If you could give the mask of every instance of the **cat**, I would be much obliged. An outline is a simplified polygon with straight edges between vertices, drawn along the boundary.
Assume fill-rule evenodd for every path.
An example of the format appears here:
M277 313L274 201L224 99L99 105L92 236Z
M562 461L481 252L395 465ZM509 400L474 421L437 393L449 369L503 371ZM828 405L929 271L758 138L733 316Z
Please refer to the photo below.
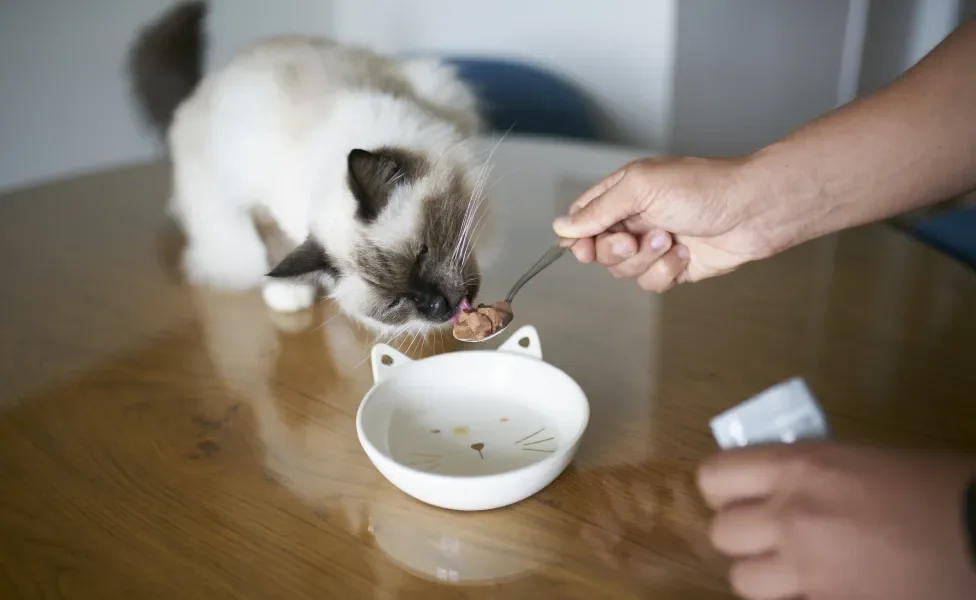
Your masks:
M434 59L394 59L366 49L308 36L285 36L263 39L240 50L222 67L204 75L206 3L196 1L177 4L139 32L128 54L134 96L143 116L166 142L172 164L170 211L187 237L181 265L189 281L233 290L260 287L267 305L274 311L299 311L312 305L321 286L346 314L378 332L417 332L448 325L479 293L481 275L475 249L492 222L485 189L489 163L480 159L476 137L483 125L476 96L448 65ZM260 225L272 225L278 242L262 239Z

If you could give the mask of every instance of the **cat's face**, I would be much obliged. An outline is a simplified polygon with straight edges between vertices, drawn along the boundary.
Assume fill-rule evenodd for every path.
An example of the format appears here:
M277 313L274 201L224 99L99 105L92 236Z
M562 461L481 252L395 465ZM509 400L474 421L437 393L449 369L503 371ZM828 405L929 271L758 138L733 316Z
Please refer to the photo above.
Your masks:
M274 277L288 277L317 275L326 280L331 295L345 311L378 330L420 331L450 323L463 301L474 301L480 286L480 273L473 246L487 221L482 178L453 162L431 159L414 152L395 148L384 148L375 151L353 150L348 157L348 188L355 201L354 224L341 252L325 250L334 246L325 241L330 231L314 231L311 237L277 266L270 275Z

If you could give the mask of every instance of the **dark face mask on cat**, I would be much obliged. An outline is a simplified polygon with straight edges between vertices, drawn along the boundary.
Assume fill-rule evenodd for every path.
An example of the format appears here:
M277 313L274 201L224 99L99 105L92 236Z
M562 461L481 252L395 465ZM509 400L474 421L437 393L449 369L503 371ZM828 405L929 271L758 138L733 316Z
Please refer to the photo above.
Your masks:
M326 244L311 237L291 253L268 274L272 278L313 279L339 291L345 301L339 303L380 326L401 327L442 325L451 322L462 302L475 300L480 286L480 275L473 249L481 219L478 198L468 186L463 172L443 171L436 174L423 157L405 150L388 148L373 151L353 150L348 157L348 186L356 201L356 217L365 233L345 262L328 255ZM395 191L419 205L410 214L417 222L410 227L410 234L392 243L383 228L396 217L384 214Z

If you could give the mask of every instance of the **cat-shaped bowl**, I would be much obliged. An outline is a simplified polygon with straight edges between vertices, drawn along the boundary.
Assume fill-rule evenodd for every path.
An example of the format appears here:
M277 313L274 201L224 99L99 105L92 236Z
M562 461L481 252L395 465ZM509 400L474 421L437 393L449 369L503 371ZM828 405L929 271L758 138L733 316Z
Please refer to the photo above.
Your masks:
M543 361L537 329L527 325L518 330L497 350L475 350L446 353L415 361L382 343L372 349L373 386L366 394L357 412L357 434L366 454L381 474L400 490L422 502L448 509L470 511L494 509L518 502L547 487L570 464L589 420L589 406L583 390L563 371Z

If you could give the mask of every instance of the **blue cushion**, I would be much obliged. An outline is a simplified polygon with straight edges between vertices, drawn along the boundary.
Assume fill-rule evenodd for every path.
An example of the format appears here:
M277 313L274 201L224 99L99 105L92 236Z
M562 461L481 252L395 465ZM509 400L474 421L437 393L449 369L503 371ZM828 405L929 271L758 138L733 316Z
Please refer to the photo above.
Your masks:
M913 232L919 239L976 268L976 207L968 208L954 210L938 216L926 219L913 226Z
M597 140L602 137L585 96L570 84L552 73L533 65L505 60L448 57L443 60L457 69L459 77L474 88L485 110L485 116L491 128L497 131L505 131L588 140Z

